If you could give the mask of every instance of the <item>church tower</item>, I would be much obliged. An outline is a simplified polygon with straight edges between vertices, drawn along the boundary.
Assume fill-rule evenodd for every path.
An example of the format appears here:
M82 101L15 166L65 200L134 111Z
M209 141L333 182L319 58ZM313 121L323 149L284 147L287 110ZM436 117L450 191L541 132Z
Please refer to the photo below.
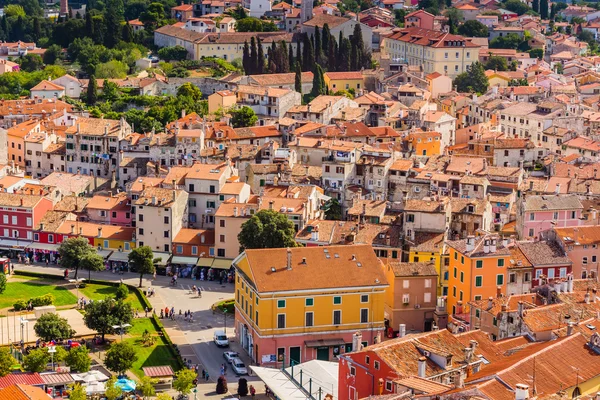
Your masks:
M313 18L313 5L314 1L312 0L302 0L301 3L301 10L300 14L301 18L301 22L299 23L303 23Z

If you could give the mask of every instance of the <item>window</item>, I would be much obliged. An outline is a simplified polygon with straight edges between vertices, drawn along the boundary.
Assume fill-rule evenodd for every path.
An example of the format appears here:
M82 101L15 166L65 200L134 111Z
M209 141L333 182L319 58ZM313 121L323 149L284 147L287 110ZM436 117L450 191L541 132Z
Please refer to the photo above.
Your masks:
M280 329L284 329L286 326L286 318L285 314L278 314L277 317L277 328Z
M334 310L333 313L333 325L340 325L341 323L341 310Z
M497 267L503 267L504 265L504 261L506 260L502 259L498 259L497 265L499 266Z
M215 193L215 187L214 185L210 185L209 190L210 193Z
M217 250L217 256L220 257L225 257L225 249L220 248L218 249Z
M588 262L588 257L583 257L582 260L582 264L587 264Z
M380 365L379 361L374 361L374 367L377 371L378 370L380 369Z
M530 282L531 278L531 276L529 272L526 272L524 275L524 282Z
M535 219L535 215L534 213L530 213L529 215L529 219L530 221L534 221Z
M168 216L164 216L164 224L169 224L169 218Z
M17 216L12 216L12 225L17 225Z
M220 227L223 228L225 227L225 220L223 219L222 218L219 222Z
M277 307L280 308L285 308L286 306L286 300L278 300L277 303Z
M551 279L555 277L555 269L553 268L548 268L547 278Z
M464 264L464 256L461 256L461 264L465 265Z
M563 267L564 268L560 268L559 273L560 278L565 278L567 274L567 268Z
M350 366L350 375L352 376L356 376L356 368L354 366Z
M225 242L225 235L221 235L219 236L220 238L220 242L223 243Z
M463 283L464 283L464 273L465 272L461 271L460 276L460 282Z
M314 324L314 316L313 312L306 312L305 315L305 326L308 327L312 327Z
M385 384L386 391L391 392L393 391L393 383L390 381L386 381L386 386Z
M361 303L368 303L369 299L369 295L361 295L361 300L360 298Z
M53 234L49 234L48 237L48 242L50 243L54 243L54 238Z
M414 219L414 214L407 214L407 222L414 222L415 218Z
M310 307L308 306L313 306L314 304L314 299L312 298L306 298L305 301L305 306Z
M169 238L169 231L164 231L163 233L163 237L165 238Z
M514 273L510 273L509 276L509 283L516 283L516 274Z
M177 253L182 254L183 252L183 246L181 245L177 245L176 248Z
M481 269L483 266L483 260L477 260L476 263L476 268Z
M430 294L429 292L424 294L424 303L430 303L431 301L431 292Z
M424 287L427 288L431 288L431 279L425 279L424 282Z
M196 246L192 246L192 255L197 255L198 253L198 247Z
M533 237L535 233L533 228L530 228L529 231L529 236L532 237Z
M26 224L27 222L27 226L32 226L32 219L31 217L27 217ZM595 256L594 257L595 259Z
M537 269L535 272L535 277L536 279L540 279L541 276L543 271L541 269Z
M369 310L365 308L364 308L360 310L360 321L361 323L365 323L369 322Z
M558 219L559 215L559 213L558 212L554 212L553 215L553 219L556 220Z
M475 286L478 287L482 287L482 284L483 276L476 276L475 282Z
M338 305L342 303L342 299L341 296L334 296L333 300L333 304L336 305Z
M143 214L138 214L138 220L139 222L143 222L144 221L144 217Z
M138 231L138 235L144 235L144 230L143 228L139 228Z
M3 222L4 224L8 224L9 222L9 216L7 215L3 215Z
M571 211L571 219L576 219L576 211Z
M497 275L496 284L499 285L503 285L504 281L504 276L503 274L499 274Z
M457 278L457 271L458 271L456 267L454 269L454 273L453 274L454 278Z

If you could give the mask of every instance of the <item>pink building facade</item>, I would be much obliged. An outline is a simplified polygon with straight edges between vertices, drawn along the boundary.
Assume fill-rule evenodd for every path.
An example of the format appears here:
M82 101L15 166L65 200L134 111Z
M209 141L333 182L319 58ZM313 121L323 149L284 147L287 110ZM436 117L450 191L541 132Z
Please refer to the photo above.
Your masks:
M518 208L518 216L519 220L517 224L519 231L520 240L538 240L547 238L549 232L556 228L578 227L582 224L582 216L583 206L577 196L564 196L548 195L546 196L529 196L525 199L520 201Z
M589 226L581 226L574 228L558 228L554 229L555 241L564 249L572 263L572 270L574 279L579 279L596 278L599 274L599 261L600 254L599 250L600 242L600 225L593 225Z

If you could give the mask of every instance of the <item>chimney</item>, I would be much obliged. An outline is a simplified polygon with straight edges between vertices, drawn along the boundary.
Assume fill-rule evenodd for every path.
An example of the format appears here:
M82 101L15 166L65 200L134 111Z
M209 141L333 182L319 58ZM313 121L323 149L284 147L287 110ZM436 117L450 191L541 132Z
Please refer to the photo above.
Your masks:
M158 204L157 203L157 199L156 196L152 196L151 201L152 199L151 203L154 205Z
M470 346L474 351L477 348L478 344L479 343L475 340L470 340Z
M357 332L353 334L352 341L352 351L358 351L362 349L362 334L361 332Z
M79 235L82 235L83 233L83 227L79 227Z
M567 325L567 336L571 336L573 332L573 329L575 324L573 322L569 322Z
M488 310L492 308L493 306L493 297L490 296L488 299Z
M585 295L584 298L584 302L587 304L591 303L590 302L590 296L591 298L590 294L589 290L588 290Z
M233 216L236 217L238 216L238 209L239 208L235 207L233 209Z
M489 254L490 252L490 240L488 239L484 239L484 252L485 254Z
M292 269L292 253L290 248L288 246L287 251L287 269L290 270Z
M497 239L493 238L495 239L491 239L490 248L490 253L495 253L497 249Z
M466 243L466 252L469 253L473 251L474 249L475 238L473 235L469 235L467 238Z
M571 272L567 277L567 282L568 292L571 293L573 292L573 287L574 283L573 279L573 275Z
M420 357L418 360L418 376L421 378L426 378L426 364L427 358L425 357Z
M519 317L523 317L524 306L522 301L519 301L518 304L518 313Z
M273 210L274 201L270 200L272 201L269 201L269 210Z
M502 288L501 286L497 286L496 292L496 296L497 298L501 298L502 296Z
M597 291L596 289L592 289L591 300L592 303L596 303Z
M44 229L44 223L40 223L40 231L43 231Z
M102 229L100 226L98 229L98 237L101 238L102 236Z
M406 325L404 324L400 324L399 327L399 331L398 336L399 338L403 338L406 334Z
M75 233L75 225L73 224L71 225L71 229L70 233L73 234Z
M176 200L176 190L173 190L172 193L172 201L175 202Z
M529 399L529 389L528 385L524 384L518 384L516 385L515 394L515 400L524 400Z

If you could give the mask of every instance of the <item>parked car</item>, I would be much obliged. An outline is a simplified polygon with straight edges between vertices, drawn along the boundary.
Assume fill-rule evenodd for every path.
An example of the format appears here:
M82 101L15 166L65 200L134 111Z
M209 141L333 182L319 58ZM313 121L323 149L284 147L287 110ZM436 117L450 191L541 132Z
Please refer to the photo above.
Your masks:
M238 358L234 358L232 362L232 368L236 375L247 375L247 369L244 363Z
M220 330L214 331L214 335L213 339L215 344L219 347L227 347L229 346L229 342L227 337L224 331Z
M236 352L231 351L227 351L223 353L223 356L230 365L232 363L234 359L239 358L239 354Z

